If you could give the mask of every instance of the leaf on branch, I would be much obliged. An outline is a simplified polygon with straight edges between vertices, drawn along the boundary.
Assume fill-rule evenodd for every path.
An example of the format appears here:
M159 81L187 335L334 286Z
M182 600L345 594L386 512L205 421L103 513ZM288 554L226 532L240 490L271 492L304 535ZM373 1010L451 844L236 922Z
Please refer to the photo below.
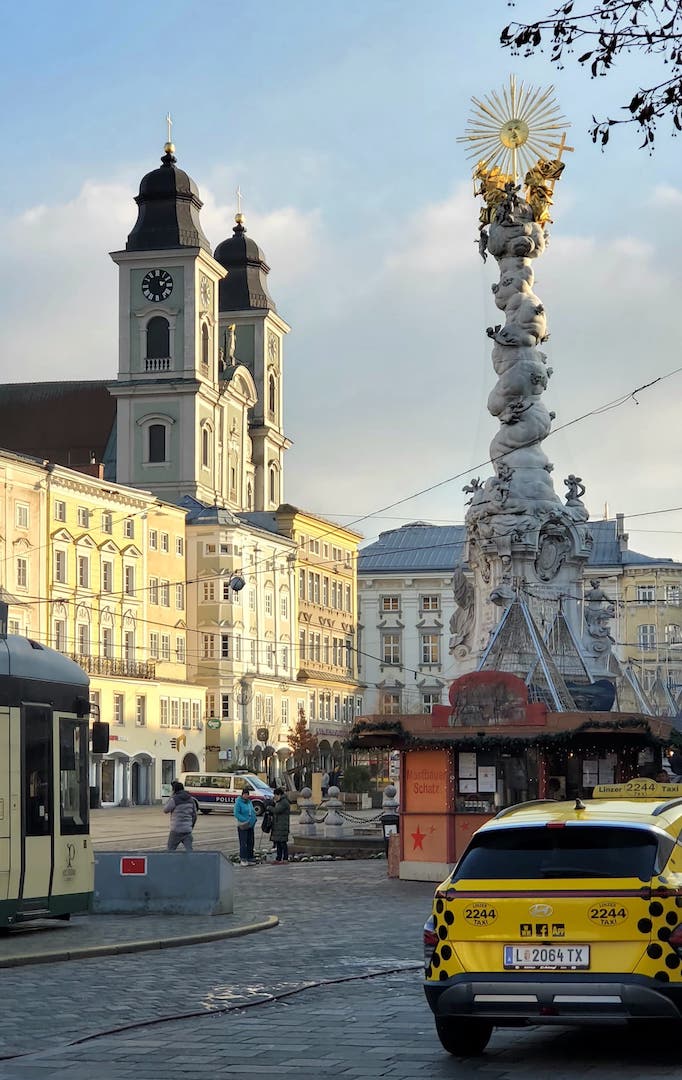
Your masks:
M578 63L583 63L587 61L593 54L593 52L592 51L588 51L578 58Z

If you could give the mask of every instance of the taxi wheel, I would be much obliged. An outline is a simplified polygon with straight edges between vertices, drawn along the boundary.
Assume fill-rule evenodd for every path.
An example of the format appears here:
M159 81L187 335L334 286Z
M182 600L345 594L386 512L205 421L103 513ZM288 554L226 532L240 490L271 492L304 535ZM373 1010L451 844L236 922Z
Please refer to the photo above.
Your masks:
M441 1044L446 1051L453 1055L463 1057L477 1055L483 1052L487 1045L492 1033L493 1025L485 1021L467 1018L437 1017L436 1022L436 1029Z

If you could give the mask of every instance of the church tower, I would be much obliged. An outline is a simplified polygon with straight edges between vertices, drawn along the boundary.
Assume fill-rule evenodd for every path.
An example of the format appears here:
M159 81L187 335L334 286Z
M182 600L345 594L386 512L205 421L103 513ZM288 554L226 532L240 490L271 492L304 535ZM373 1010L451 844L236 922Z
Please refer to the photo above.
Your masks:
M149 489L164 500L179 502L187 495L204 502L241 509L254 476L248 427L248 411L256 405L257 393L252 374L247 368L235 366L228 384L222 377L219 352L218 291L227 270L214 258L200 222L201 202L196 184L177 164L170 132L159 167L143 177L137 198L138 216L124 249L110 254L119 269L119 378L109 389L117 401L117 482Z
M254 471L253 487L248 485L243 510L271 511L284 501L283 474L284 452L292 445L283 430L283 341L290 328L277 312L275 304L268 292L267 277L269 270L262 249L247 235L242 212L237 212L232 236L220 243L214 253L215 260L227 273L219 285L219 317L220 339L226 361L224 376L229 376L232 365L243 365L250 371L255 383L257 398L250 410L249 425Z

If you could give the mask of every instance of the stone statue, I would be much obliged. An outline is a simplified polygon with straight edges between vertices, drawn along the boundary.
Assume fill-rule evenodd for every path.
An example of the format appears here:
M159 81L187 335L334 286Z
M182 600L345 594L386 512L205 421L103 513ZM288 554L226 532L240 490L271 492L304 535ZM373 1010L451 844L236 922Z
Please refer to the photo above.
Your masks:
M450 631L449 648L450 652L461 657L469 651L470 645L470 635L473 628L474 616L475 595L473 585L466 577L461 567L456 567L453 578L453 591L457 608L451 617L449 627Z
M615 614L615 607L605 591L601 587L600 579L591 579L590 584L592 588L585 593L583 608L585 631L583 638L583 645L588 656L605 668L615 640L610 631L610 623Z
M569 476L563 481L568 490L566 494L566 505L570 506L579 503L586 491L586 489L581 477L576 476L570 473Z

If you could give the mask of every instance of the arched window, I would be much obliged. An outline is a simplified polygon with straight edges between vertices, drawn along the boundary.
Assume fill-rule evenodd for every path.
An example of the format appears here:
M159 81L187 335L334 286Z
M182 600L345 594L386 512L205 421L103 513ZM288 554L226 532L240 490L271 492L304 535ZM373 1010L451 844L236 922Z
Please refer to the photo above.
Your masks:
M247 508L249 511L253 510L253 490L250 482L247 486Z
M201 459L202 467L209 468L211 461L211 432L209 427L205 426L202 429L201 440Z
M210 348L210 337L208 325L204 322L201 329L201 361L204 368L209 368Z
M166 429L164 425L160 424L151 424L148 429L149 446L148 447L148 461L152 463L166 462Z
M270 503L274 505L278 503L279 499L277 470L275 465L271 465L269 472L269 490Z
M269 413L271 418L276 417L276 380L274 375L270 373L269 380Z
M154 316L149 321L147 325L147 350L146 355L147 359L155 359L168 358L170 355L170 332L168 320L161 316Z

